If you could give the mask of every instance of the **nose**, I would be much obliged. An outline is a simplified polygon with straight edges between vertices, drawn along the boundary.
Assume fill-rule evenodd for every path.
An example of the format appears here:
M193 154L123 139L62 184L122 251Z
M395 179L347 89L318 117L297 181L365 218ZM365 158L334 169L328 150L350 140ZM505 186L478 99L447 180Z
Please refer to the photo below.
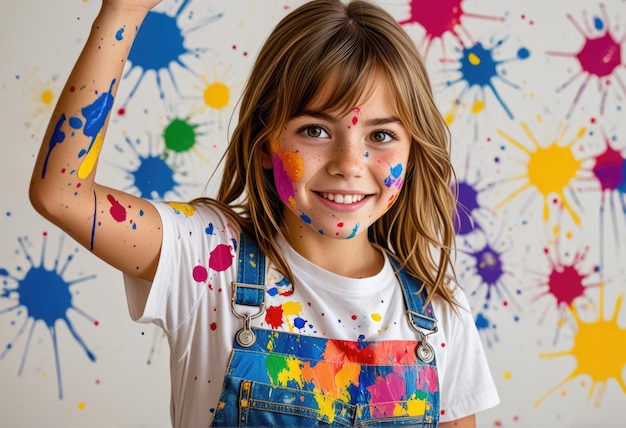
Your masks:
M341 141L337 142L332 148L329 155L328 172L332 175L347 177L358 177L362 174L367 156L363 145L346 137Z

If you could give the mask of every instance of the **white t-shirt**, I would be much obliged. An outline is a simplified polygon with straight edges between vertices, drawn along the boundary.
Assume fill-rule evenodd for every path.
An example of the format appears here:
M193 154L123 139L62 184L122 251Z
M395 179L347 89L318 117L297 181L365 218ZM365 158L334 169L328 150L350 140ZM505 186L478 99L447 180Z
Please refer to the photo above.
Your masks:
M235 335L242 326L242 321L231 313L231 282L237 279L237 253L239 236L219 210L213 207L155 203L163 222L163 239L160 260L153 283L124 275L130 315L134 321L159 325L167 335L171 352L171 418L174 427L205 427L210 424L219 398ZM360 279L342 277L320 268L299 255L283 240L280 247L295 276L295 288L270 265L267 272L266 313L252 321L253 327L349 341L417 340L416 332L409 326L401 287L387 258L382 270L374 276ZM455 313L450 305L438 297L433 299L433 309L438 322L438 331L427 338L435 351L439 377L441 422L457 419L487 409L499 403L499 399L465 293L457 286L455 296L463 307Z

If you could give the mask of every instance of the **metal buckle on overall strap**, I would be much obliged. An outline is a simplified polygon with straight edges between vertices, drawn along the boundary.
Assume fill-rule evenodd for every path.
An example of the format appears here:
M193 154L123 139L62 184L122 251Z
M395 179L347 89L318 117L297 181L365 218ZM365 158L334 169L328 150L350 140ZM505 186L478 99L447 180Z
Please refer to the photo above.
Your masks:
M232 282L231 310L235 316L243 320L243 328L239 330L236 336L236 340L239 345L246 348L252 346L256 340L256 336L250 326L252 320L261 316L265 310L264 293L265 295L265 287L256 285L237 283L239 282ZM237 304L243 304L249 306L257 306L259 309L257 313L251 314L248 313L244 314L238 311Z
M238 331L236 335L236 340L239 345L246 348L252 346L256 340L256 336L254 332L251 328L251 320L258 318L265 312L265 255L260 250L256 242L253 238L247 237L242 233L239 240L238 267L238 276L237 281L232 281L231 300L231 309L233 314L243 321L243 328ZM237 309L238 305L251 306L258 306L258 312L254 313L242 313Z
M407 317L410 325L418 334L420 338L420 345L417 347L416 352L417 357L422 361L426 363L432 362L435 356L433 347L428 342L428 336L438 331L437 322L435 318L428 317L422 314L407 309ZM425 334L420 327L415 321L416 317L418 319L424 320L430 323L432 322L434 326L429 332L428 334Z
M433 361L435 357L434 349L428 342L428 336L438 331L437 321L436 318L428 316L424 313L424 308L427 296L426 288L418 280L401 269L399 262L390 254L389 259L395 271L397 277L401 285L407 308L406 314L410 326L418 334L420 343L416 350L416 355L423 363L429 363ZM432 305L429 303L426 307L426 312L432 314ZM429 331L426 335L423 330Z

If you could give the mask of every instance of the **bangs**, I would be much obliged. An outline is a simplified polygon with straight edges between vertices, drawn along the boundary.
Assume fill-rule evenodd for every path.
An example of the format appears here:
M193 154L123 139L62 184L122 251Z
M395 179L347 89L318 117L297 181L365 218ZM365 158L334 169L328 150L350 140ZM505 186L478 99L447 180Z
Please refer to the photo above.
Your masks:
M316 94L312 97L294 97L290 118L296 117L310 110L333 112L339 116L347 114L360 104L366 101L374 90L374 79L381 74L377 65L372 65L367 69L357 70L349 64L342 64L321 77L319 84L310 88L310 93Z
M341 115L347 114L370 96L374 88L373 82L375 77L387 76L382 57L356 26L342 26L336 33L324 38L325 43L303 43L299 53L294 53L291 58L298 58L285 65L277 88L279 95L277 99L285 103L274 110L283 113L278 123L283 123L310 110L329 111Z

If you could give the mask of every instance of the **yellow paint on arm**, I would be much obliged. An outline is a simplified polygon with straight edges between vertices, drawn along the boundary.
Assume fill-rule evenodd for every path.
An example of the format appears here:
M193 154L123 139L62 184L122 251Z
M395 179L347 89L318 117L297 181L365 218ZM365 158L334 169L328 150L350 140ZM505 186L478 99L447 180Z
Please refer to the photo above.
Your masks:
M95 140L91 148L87 153L85 157L78 170L78 178L83 179L87 178L93 171L100 155L103 145L104 138L102 132L99 132L96 136Z

